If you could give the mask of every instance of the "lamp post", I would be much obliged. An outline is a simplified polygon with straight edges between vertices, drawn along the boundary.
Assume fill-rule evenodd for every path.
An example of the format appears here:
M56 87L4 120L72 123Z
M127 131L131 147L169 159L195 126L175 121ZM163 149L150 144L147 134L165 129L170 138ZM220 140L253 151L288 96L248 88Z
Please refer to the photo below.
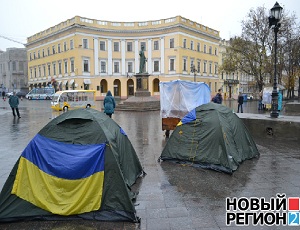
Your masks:
M275 36L274 53L274 78L272 95L272 99L271 112L270 114L271 118L278 118L279 114L278 109L278 99L277 80L277 34L281 25L279 22L281 20L282 14L282 10L283 8L276 2L272 9L270 11L271 15L269 17L269 28L273 27L274 32Z
M198 72L198 71L193 63L191 66L191 72L194 73L194 82L196 82L196 75Z

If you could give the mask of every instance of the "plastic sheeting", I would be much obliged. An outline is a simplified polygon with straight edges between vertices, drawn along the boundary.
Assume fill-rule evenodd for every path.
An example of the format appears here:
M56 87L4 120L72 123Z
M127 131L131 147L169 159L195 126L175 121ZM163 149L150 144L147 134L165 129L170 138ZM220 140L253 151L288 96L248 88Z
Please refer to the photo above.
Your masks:
M205 83L201 82L194 82L179 80L168 82L160 82L160 94L161 116L162 118L173 117L183 118L185 115L193 109L203 104L209 103L211 99L211 94L209 86Z
M263 92L263 96L262 103L269 109L271 109L272 99L272 95L273 87L268 87L264 88ZM282 86L280 87L277 87L278 95L278 110L281 111L282 109L282 94L280 90L280 88L282 88Z

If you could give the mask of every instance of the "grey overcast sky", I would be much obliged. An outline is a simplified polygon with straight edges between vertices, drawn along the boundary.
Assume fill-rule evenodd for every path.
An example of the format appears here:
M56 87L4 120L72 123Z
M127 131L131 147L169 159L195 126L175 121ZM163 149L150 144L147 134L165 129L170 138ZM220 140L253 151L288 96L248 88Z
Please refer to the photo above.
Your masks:
M244 19L251 8L255 9L261 5L270 10L274 5L276 0L187 0L183 1L165 0L151 0L147 1L129 0L54 0L0 0L0 50L4 51L8 48L14 47L23 48L22 44L10 41L1 37L4 36L23 43L27 42L26 38L47 29L77 15L88 18L102 20L121 22L148 21L168 18L180 15L181 16L219 31L222 39L228 39L232 36L241 34L241 21ZM299 22L300 12L300 5L298 0L279 0L278 2L287 12L296 14Z

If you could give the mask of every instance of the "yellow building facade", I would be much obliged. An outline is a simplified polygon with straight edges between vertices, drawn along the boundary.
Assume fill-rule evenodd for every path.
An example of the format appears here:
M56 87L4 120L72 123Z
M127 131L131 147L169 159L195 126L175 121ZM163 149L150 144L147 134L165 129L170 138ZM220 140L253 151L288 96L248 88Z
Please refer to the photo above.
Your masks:
M34 35L28 38L26 44L28 59L28 80L30 88L37 87L45 87L51 83L57 90L74 89L89 89L96 90L97 99L101 100L110 89L114 96L123 99L133 96L136 88L136 80L134 75L139 72L139 54L141 46L145 47L145 55L147 59L145 72L149 72L149 90L152 95L159 95L159 82L180 79L207 83L210 87L213 96L221 86L218 77L219 55L219 45L220 39L219 32L191 20L178 16L172 18L140 22L116 22L104 21L75 16L75 17ZM193 65L194 71L190 70Z

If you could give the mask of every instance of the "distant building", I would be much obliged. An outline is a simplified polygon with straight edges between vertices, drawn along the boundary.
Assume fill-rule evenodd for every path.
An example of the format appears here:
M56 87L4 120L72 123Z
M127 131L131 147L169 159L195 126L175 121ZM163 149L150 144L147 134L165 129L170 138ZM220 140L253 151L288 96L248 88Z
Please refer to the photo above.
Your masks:
M15 92L22 91L28 91L28 76L27 57L26 48L8 48L5 52L3 51L0 52L0 91L10 92L15 91Z
M253 95L256 91L256 82L254 76L249 75L240 71L230 72L230 73L223 71L219 73L220 79L220 84L222 84L222 88L224 95L225 99L232 98L237 99L238 97L239 92L243 92L241 93L246 94ZM220 52L219 58L220 67L223 63L223 59L226 54L226 48L230 45L229 41L228 41L224 39L220 41Z
M44 87L52 83L57 90L68 89L92 89L97 91L97 98L102 100L108 89L112 91L114 96L125 99L134 94L136 87L136 81L134 74L139 73L139 53L141 46L145 46L145 55L147 59L145 71L149 73L149 90L152 95L159 95L159 82L179 79L184 80L203 82L207 83L214 94L219 87L218 69L219 55L219 43L220 39L219 32L215 30L180 16L152 21L134 22L115 22L91 19L77 16L27 38L28 74L28 80L30 87ZM196 72L191 72L191 65L196 66Z

